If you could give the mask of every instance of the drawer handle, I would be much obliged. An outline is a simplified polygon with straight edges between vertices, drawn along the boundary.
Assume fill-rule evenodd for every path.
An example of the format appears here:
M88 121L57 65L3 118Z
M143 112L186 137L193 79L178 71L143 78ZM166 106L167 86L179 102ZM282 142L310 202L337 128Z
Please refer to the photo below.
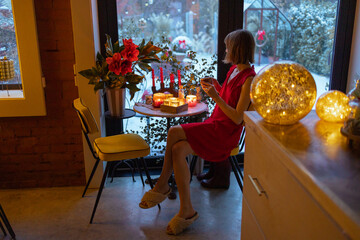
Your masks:
M249 178L253 186L257 192L259 196L263 195L261 194L266 192L264 190L260 190L258 186L255 182L254 180L258 181L258 179L256 178L254 178L250 175L248 175Z

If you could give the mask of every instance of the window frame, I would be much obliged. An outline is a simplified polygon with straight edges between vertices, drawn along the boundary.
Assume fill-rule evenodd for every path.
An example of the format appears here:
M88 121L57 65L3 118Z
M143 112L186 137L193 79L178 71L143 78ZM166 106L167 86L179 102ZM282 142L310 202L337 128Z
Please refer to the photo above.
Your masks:
M346 93L347 82L350 61L351 45L355 18L356 6L356 0L339 0L338 4L333 53L332 60L333 64L331 69L329 86L330 90L338 90ZM227 34L232 31L243 27L243 12L244 0L229 0L225 1L219 1L218 50L218 65L217 78L221 84L226 78L226 74L230 66L225 64L222 62L225 52L225 45L219 43L223 43ZM99 27L100 31L101 52L104 53L105 51L104 45L106 41L105 33L110 35L114 39L118 39L116 3L116 0L98 0Z
M35 9L33 0L12 0L12 6L14 21L18 53L23 92L23 98L0 98L0 117L36 116L46 116L46 109L44 92L42 80L42 74L40 57L36 25Z

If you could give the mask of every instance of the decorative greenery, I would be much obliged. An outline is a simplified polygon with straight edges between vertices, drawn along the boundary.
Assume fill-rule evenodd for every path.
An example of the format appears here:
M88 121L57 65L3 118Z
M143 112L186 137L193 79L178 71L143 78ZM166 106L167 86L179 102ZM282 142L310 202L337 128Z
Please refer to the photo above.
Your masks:
M333 41L334 37L336 14L337 2L321 2L312 0L305 3L301 3L297 6L293 6L290 8L291 20L294 36L294 40L292 44L293 60L303 65L312 72L328 76L330 72Z
M142 71L149 72L153 69L149 64L153 62L159 62L159 58L157 55L162 49L156 46L150 41L145 44L145 40L143 40L139 46L134 44L131 39L123 39L123 45L120 45L118 41L113 44L109 35L106 35L107 41L105 45L106 49L106 58L99 53L97 53L96 62L96 66L79 72L83 76L89 80L89 84L94 85L95 92L100 89L111 88L128 88L132 99L135 93L140 90L137 86L144 78Z
M196 52L190 51L188 53L188 63L179 62L176 57L170 49L171 43L167 38L163 37L159 47L163 49L161 56L161 62L156 64L171 72L175 72L179 69L181 73L182 83L186 95L189 94L196 94L196 89L200 86L200 79L207 76L214 76L215 70L216 72L217 59L216 55L212 56L210 60L205 58L199 59L198 60ZM140 126L140 131L127 130L129 131L127 132L139 134L148 142L152 149L158 152L153 154L156 155L158 153L163 154L165 149L164 141L166 141L167 133L167 129L163 126L167 126L167 122L166 118L155 118L143 117L139 120L146 125ZM171 126L193 122L200 122L209 115L208 111L195 116L178 118L170 118L170 124ZM212 111L215 105L212 99L205 94L201 88L197 89L201 89L202 100L208 104L210 113ZM169 80L165 78L164 81L166 85Z

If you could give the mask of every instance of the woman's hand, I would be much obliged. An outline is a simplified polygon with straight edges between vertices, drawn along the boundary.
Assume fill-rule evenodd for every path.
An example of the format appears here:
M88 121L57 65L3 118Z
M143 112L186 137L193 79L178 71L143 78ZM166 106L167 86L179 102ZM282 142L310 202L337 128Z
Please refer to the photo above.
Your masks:
M206 93L207 95L213 99L218 97L218 93L215 88L213 84L214 79L216 82L216 79L209 77L207 78L203 78L200 83L202 88Z

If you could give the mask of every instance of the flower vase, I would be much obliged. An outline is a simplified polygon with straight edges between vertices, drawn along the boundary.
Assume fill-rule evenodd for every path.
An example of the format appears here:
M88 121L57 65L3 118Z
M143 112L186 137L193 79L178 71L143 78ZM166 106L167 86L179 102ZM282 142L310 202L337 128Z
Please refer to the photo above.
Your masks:
M119 117L124 115L125 111L125 97L126 93L125 88L113 88L115 89L106 88L106 93L108 106L110 113L111 116Z

